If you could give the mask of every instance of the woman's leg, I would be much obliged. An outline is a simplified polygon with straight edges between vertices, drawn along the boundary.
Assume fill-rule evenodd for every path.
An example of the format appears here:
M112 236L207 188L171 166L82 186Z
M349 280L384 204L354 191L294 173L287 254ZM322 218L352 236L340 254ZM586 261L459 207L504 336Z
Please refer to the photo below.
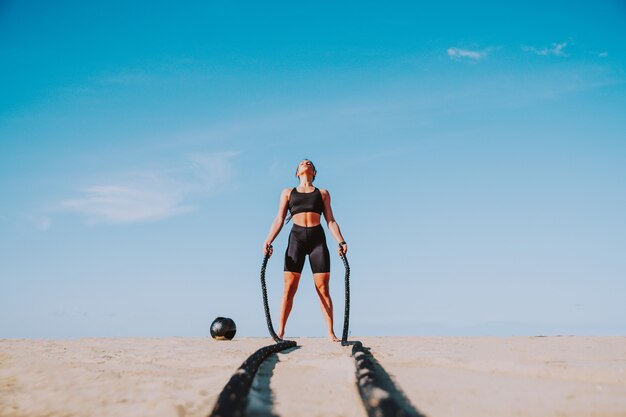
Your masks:
M313 274L317 293L320 299L321 309L328 328L328 338L332 341L341 341L334 335L333 324L333 305L329 289L330 271L325 273L317 273Z
M300 241L304 235L303 228L294 224L290 233L287 248L285 253L284 268L284 291L281 304L280 315L280 320L277 334L281 339L284 336L286 323L292 308L293 300L297 290L301 274L304 264L306 253L303 246Z
M312 248L309 257L311 267L317 292L319 297L323 316L327 324L328 332L328 338L332 341L340 341L335 335L333 328L333 305L329 290L330 270L330 254L326 242L325 235L323 229L320 224L311 234L312 240Z
M301 274L296 272L284 271L284 290L280 312L280 320L277 335L281 338L283 338L285 330L286 323L292 308L293 303L293 299L296 293L298 286Z

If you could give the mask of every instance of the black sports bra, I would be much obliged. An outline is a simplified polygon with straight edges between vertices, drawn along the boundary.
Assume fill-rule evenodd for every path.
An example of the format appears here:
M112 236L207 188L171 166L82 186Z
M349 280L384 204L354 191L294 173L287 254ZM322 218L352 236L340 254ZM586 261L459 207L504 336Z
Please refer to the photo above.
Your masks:
M324 208L322 195L317 186L314 191L309 193L301 193L297 191L296 187L294 187L289 198L289 209L291 216L303 212L314 212L320 214L322 214Z

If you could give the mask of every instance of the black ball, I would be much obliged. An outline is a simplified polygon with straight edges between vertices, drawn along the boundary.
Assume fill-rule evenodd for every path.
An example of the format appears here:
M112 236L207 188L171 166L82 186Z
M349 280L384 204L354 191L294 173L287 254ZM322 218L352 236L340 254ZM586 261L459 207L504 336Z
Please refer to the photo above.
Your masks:
M236 327L235 323L232 319L228 318L221 317L217 317L212 323L210 328L210 332L212 337L217 340L231 340L235 335L236 331Z

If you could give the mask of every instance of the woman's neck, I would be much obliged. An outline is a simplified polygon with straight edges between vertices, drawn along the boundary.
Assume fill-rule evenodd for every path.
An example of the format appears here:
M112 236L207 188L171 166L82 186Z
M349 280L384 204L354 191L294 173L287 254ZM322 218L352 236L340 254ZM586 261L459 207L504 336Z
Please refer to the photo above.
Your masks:
M300 182L299 186L304 188L313 186L312 178L300 177Z

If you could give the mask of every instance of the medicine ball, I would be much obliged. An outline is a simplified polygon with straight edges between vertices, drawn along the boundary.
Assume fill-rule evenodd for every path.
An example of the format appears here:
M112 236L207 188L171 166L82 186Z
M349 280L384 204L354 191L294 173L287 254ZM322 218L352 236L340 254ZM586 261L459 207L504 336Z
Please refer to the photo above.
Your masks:
M231 340L235 335L236 331L236 327L235 323L232 319L228 318L221 317L217 317L212 323L210 328L210 332L212 337L217 340Z

